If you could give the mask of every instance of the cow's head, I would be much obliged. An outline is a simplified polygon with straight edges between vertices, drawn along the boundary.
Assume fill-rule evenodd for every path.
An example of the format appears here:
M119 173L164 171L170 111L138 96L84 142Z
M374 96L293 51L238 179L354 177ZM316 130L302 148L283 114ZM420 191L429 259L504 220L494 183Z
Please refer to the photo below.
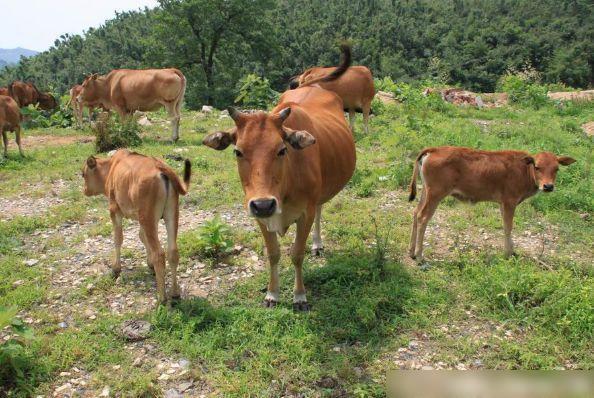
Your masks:
M39 99L38 97L39 107L43 110L44 110L48 111L56 109L58 105L56 100L54 96L48 93L39 93Z
M557 173L560 165L566 166L575 162L575 159L565 156L561 156L559 157L549 152L541 152L532 157L526 157L526 162L534 167L534 175L536 184L539 190L546 192L553 192Z
M82 176L84 180L84 189L83 191L86 196L93 196L103 194L105 193L105 182L109 171L110 163L109 159L101 159L91 156L85 161L82 171Z
M96 102L99 98L101 90L103 86L104 78L95 73L96 74L92 74L85 79L82 84L82 88L80 89L80 93L76 99L80 102L84 101L89 103Z
M231 131L221 131L210 134L204 138L203 144L217 150L222 150L233 144L240 177L245 195L245 203L249 213L256 218L267 218L282 211L282 200L286 191L286 186L291 183L285 177L288 163L295 153L315 143L315 138L306 131L297 131L282 125L291 113L291 108L286 108L275 114L269 114L262 112L248 115L230 108L229 113L237 126Z

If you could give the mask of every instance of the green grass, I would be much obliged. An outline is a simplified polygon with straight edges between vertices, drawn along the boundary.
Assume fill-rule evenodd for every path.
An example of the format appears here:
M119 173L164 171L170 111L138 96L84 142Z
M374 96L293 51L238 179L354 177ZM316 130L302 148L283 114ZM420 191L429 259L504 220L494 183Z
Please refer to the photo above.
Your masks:
M159 396L158 369L133 366L134 357L116 331L121 320L138 316L154 323L148 343L156 347L155 355L190 359L193 379L203 381L220 396L277 396L294 392L328 397L333 392L318 381L329 376L354 396L382 396L384 372L395 367L389 356L423 334L434 356L449 366L481 359L486 369L550 369L568 364L577 369L593 369L594 277L591 259L594 255L594 207L593 142L578 127L594 117L594 103L570 103L562 107L550 105L536 111L511 107L492 109L457 108L446 104L437 107L387 106L384 113L371 119L371 134L364 135L358 119L356 136L358 161L356 174L343 192L324 207L323 224L326 252L324 259L305 258L305 283L313 310L305 315L291 311L292 267L286 255L281 260L282 302L274 311L260 308L268 272L259 272L212 293L207 299L185 300L172 309L162 308L141 313L112 314L105 303L108 297L140 288L134 283L151 279L144 264L116 286L106 277L90 278L96 289L90 293L84 286L64 294L72 305L96 299L97 320L75 317L76 327L59 330L57 316L41 305L51 303L57 291L49 285L52 277L68 271L68 263L61 262L89 237L109 237L112 231L104 198L84 198L80 170L84 161L93 151L93 143L27 148L24 160L12 151L8 160L0 164L0 191L5 199L23 193L32 198L42 198L58 179L66 180L66 188L58 194L66 202L36 214L0 221L0 305L16 305L23 313L42 320L33 326L36 341L26 349L34 368L27 383L12 392L14 396L51 393L60 372L76 366L93 374L92 386L100 391L105 385L123 396ZM577 162L559 172L556 192L532 198L518 208L513 237L552 230L555 251L537 258L521 249L519 257L507 260L502 257L503 235L498 206L488 203L471 206L446 199L436 212L454 246L432 239L426 253L431 267L423 272L406 258L412 207L406 200L413 159L424 146L455 145L495 149L547 150L577 158ZM159 157L176 153L193 160L191 192L180 200L196 208L215 212L242 204L242 193L231 151L215 152L199 145L205 133L230 126L231 120L185 112L182 118L181 139L174 146L168 142L169 128L156 124L148 128L140 152ZM515 336L505 340L488 331L484 341L445 333L440 326L475 326L485 329L494 323ZM232 241L262 255L264 246L258 233L233 226ZM86 223L68 246L59 235L45 240L33 232L47 232L67 222ZM180 234L181 265L188 264L199 250L197 229ZM91 134L87 131L47 129L24 134ZM479 230L491 234L493 241L461 242L461 236L480 236ZM144 254L127 249L126 259L144 259ZM43 258L36 267L28 267L22 262L30 258ZM166 160L179 172L183 162ZM42 242L32 253L27 242ZM240 267L242 256L227 262ZM284 247L290 246L291 236L281 239ZM202 271L217 276L215 266ZM150 283L146 294L155 294ZM541 243L533 234L534 246ZM53 254L42 257L51 247Z

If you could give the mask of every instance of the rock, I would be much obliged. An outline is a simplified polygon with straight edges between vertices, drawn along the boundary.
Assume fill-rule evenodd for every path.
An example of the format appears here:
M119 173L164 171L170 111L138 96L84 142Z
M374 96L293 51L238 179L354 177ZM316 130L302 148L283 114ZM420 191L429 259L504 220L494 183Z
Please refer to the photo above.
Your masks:
M203 106L201 110L204 113L212 113L214 109L212 106L204 105Z
M112 150L107 153L108 157L110 157L114 155L117 150Z
M69 383L67 383L63 385L55 389L57 390L53 391L56 393L60 393L65 391L66 390L70 389L73 386Z
M192 387L193 386L193 382L191 381L187 381L189 382L180 383L182 384L178 385L178 391L182 393L186 391Z
M176 389L172 388L168 390L167 390L164 395L165 398L183 398L183 395L179 393Z
M57 325L61 328L67 328L68 326L69 325L65 322L61 322Z
M396 103L396 100L393 94L389 92L382 91L378 91L375 96L380 101L385 104L392 104Z
M34 259L29 259L24 261L23 260L23 264L28 266L32 266L36 265L39 261L40 260Z
M591 137L594 136L594 121L592 121L581 125L581 127L586 135Z
M146 116L142 116L138 121L137 123L141 126L145 127L152 126L153 123L149 121L147 117Z
M13 287L17 287L23 285L24 283L24 281L22 280L19 280L15 281L12 285Z
M140 320L128 320L123 322L121 328L121 333L123 337L130 341L136 341L143 340L147 338L151 328L151 324L149 322Z
M220 115L223 116L229 116L229 112L226 108L225 110L221 111Z
M181 368L185 368L185 369L189 368L190 364L190 361L186 359L180 359L180 361L178 363Z
M110 388L107 386L105 386L102 390L101 394L98 396L103 397L109 397L110 395Z

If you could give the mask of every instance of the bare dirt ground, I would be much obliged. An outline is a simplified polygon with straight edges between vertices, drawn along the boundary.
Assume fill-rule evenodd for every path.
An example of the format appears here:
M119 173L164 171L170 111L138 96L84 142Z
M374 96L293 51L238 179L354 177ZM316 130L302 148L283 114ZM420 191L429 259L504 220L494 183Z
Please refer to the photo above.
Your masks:
M42 135L27 136L25 131L21 136L24 151L38 147L59 146L77 143L88 143L94 141L94 137L86 135L64 136ZM9 149L17 148L16 143L13 139L9 139Z

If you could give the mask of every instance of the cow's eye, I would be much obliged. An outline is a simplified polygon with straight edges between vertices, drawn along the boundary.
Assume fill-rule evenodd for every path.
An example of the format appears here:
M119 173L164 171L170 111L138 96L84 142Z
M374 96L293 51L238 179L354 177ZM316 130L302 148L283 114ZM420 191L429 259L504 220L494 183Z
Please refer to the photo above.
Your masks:
M285 147L283 148L279 151L277 155L280 157L285 156L287 152L287 148Z
M237 158L239 158L243 157L243 153L239 150L238 149L234 149L234 153Z
M536 171L540 170L540 167L535 166L535 170L538 170Z

